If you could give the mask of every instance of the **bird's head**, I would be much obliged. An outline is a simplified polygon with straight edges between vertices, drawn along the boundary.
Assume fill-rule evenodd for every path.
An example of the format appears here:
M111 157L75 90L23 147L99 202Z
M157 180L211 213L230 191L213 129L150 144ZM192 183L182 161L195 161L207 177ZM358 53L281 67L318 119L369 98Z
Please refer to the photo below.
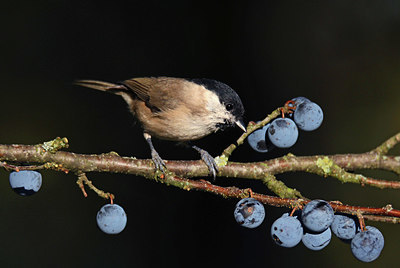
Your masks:
M211 92L210 97L208 103L208 109L212 112L216 130L223 130L228 127L232 127L236 125L246 132L246 128L243 122L243 116L245 111L241 100L237 93L233 89L227 85L221 82L214 80L201 78L203 79L192 79L189 81L203 86Z

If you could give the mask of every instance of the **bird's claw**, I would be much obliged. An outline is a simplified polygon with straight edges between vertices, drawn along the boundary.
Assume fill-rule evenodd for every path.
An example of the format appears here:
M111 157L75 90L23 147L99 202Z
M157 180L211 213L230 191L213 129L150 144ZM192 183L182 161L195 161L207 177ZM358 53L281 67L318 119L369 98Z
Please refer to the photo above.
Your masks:
M166 168L166 164L165 163L159 155L154 149L151 153L152 157L152 160L155 166L156 171L157 170L159 170L163 173L165 172L164 168Z
M211 175L212 175L214 179L216 178L216 174L219 172L218 167L213 157L206 151L202 149L200 149L199 152L201 156L201 158L205 163L208 167L210 174Z

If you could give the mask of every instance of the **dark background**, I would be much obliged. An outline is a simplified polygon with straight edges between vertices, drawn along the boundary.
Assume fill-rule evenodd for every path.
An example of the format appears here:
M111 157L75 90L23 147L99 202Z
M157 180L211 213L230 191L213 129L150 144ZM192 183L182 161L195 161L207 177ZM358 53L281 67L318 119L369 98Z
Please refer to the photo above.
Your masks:
M317 102L324 110L324 123L316 132L301 132L297 144L289 150L277 150L270 154L258 154L245 145L234 153L232 161L256 161L284 155L290 151L297 155L327 154L368 151L399 130L400 66L400 3L396 1L236 1L225 2L185 1L38 1L3 2L0 19L2 26L0 68L1 89L0 104L0 143L36 144L61 136L69 137L71 151L81 153L100 153L115 151L124 156L150 157L138 124L134 123L123 102L119 97L71 85L75 79L86 78L114 81L143 76L205 77L220 80L232 86L240 95L246 108L247 120L259 120L292 97L305 96ZM43 184L40 193L28 198L21 197L12 192L8 184L8 172L0 169L0 242L0 262L1 266L118 267L250 267L302 265L347 266L357 267L363 265L352 256L349 246L333 237L329 246L320 252L311 252L301 244L292 250L276 247L270 238L269 229L273 221L288 209L266 207L266 220L258 229L248 230L236 225L232 214L236 200L218 197L208 193L183 191L134 176L92 173L88 175L99 188L116 194L116 202L125 208L128 215L128 225L121 234L114 236L105 235L97 228L95 218L98 208L107 203L91 191L85 200L75 182L76 176L43 170ZM306 197L340 201L350 204L381 207L389 203L400 209L399 192L355 185L343 185L335 180L301 173L279 175L288 186L298 188ZM372 266L391 266L398 261L400 226L371 222L385 235L385 249ZM237 129L200 141L200 145L215 156L241 133ZM165 142L155 142L156 147L164 159L198 159L197 154ZM270 193L261 183L220 178L216 184L250 187L259 192ZM390 173L368 172L379 178L395 178Z

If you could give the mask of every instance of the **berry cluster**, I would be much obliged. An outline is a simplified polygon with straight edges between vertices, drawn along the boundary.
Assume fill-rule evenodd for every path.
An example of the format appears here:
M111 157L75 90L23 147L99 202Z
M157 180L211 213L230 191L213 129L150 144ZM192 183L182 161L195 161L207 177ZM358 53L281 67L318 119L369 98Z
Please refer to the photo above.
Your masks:
M315 200L308 203L301 212L294 215L285 213L271 225L271 235L274 242L280 246L290 248L295 246L301 242L308 248L315 251L320 250L327 246L331 240L332 232L342 240L351 242L351 249L355 257L364 262L370 262L379 257L384 245L384 238L380 231L374 227L370 226L365 226L362 231L357 226L356 221L351 217L344 215L335 215L333 210L327 201L320 200ZM323 113L321 108L315 103L304 97L298 97L291 100L288 105L295 112L289 116L291 118L278 118L266 125L262 128L255 131L248 136L248 142L251 147L258 152L268 152L275 146L281 148L288 148L294 145L298 137L299 129L306 131L312 131L318 128L321 124L323 120ZM247 198L240 201L237 205L234 213L236 221L244 227L254 228L260 225L264 219L265 213L264 209L261 203L252 198Z
M293 99L289 105L294 111L292 116L293 120L290 118L278 118L273 121L262 128L255 131L248 136L248 142L251 147L258 152L262 152L262 153L270 151L275 146L281 148L289 148L295 144L299 135L298 128L304 131L312 131L318 128L322 124L323 118L323 113L321 108L315 103L304 97L298 97Z
M123 208L116 204L106 204L98 211L96 219L97 220L97 224L101 231L108 234L117 234L123 231L126 225L127 221L127 217L125 212ZM15 192L22 196L28 196L38 192L41 187L42 183L42 177L40 173L36 171L26 170L22 170L24 171L11 172L9 177L9 181L12 188Z
M323 200L313 200L304 206L301 212L294 216L287 213L284 214L273 223L271 227L271 237L276 244L283 247L290 248L297 245L301 242L308 248L315 251L321 250L328 245L331 240L332 232L341 240L351 242L351 249L354 256L361 261L366 262L370 262L378 258L384 246L384 238L380 231L376 228L371 226L366 226L364 231L357 227L356 221L351 217L344 215L335 215L333 210L329 203ZM265 216L265 211L263 205L258 201L252 198L245 198L238 202L234 211L234 215L237 222L244 227L253 228L258 227L262 222Z

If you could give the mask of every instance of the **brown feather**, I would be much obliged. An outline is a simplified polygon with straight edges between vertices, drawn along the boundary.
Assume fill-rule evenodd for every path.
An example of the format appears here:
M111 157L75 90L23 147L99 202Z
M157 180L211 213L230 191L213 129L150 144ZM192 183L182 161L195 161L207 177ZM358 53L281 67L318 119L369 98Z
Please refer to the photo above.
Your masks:
M78 80L73 83L76 85L77 85L94 89L103 91L116 90L125 89L125 87L121 85L116 84L102 81L94 80Z
M150 99L151 89L152 85L157 82L157 78L133 78L123 81L122 84L123 84L130 89L142 100L146 102Z
M153 77L149 78L135 78L123 81L122 83L129 89L133 91L138 97L146 103L146 104L153 112L170 110L175 108L182 104L183 99L182 98L186 90L185 86L187 82L186 80L178 78L160 77L156 78Z

